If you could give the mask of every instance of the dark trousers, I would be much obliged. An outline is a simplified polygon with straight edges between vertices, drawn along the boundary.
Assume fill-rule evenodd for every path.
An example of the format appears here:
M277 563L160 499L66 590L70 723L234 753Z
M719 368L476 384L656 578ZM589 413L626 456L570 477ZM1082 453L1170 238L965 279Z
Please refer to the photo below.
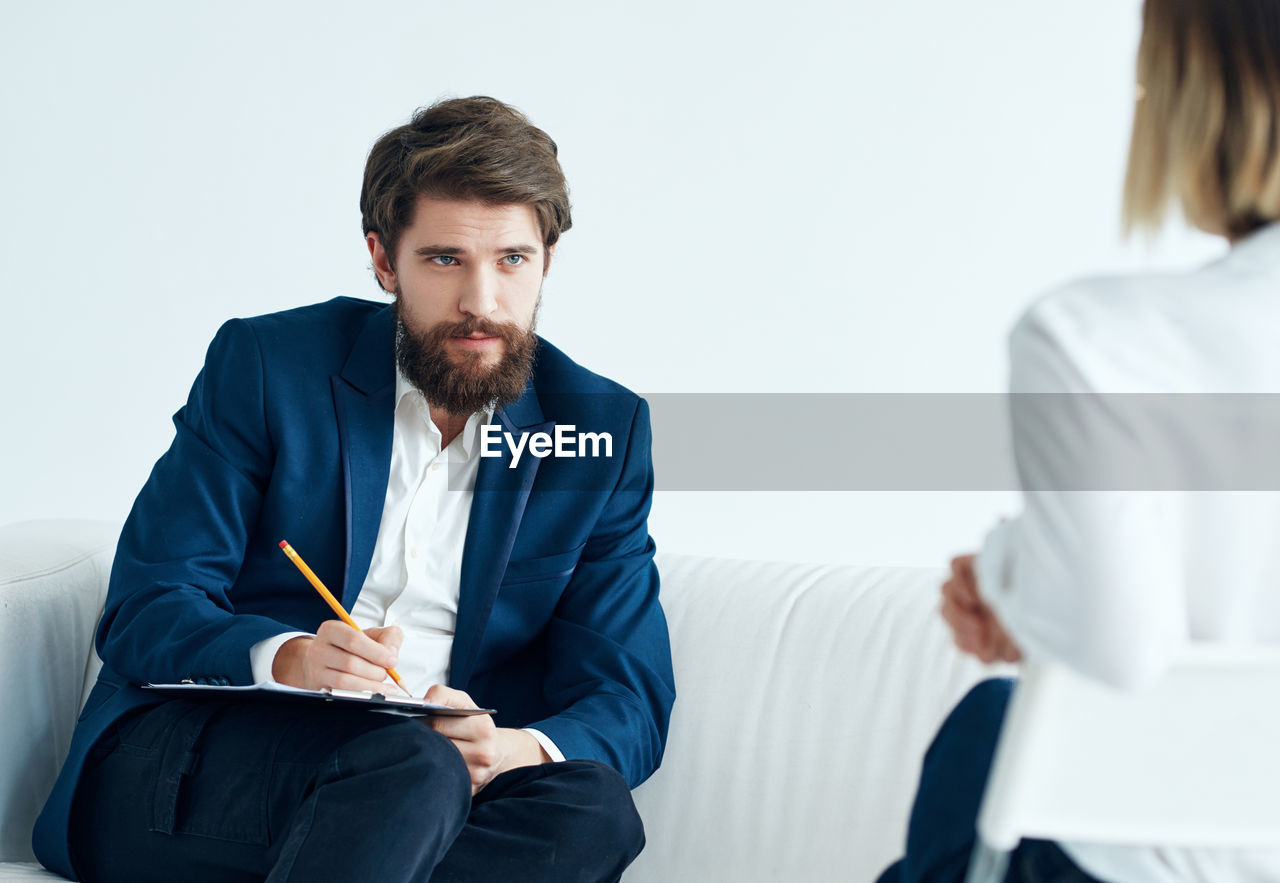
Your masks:
M1006 679L992 679L976 685L953 710L939 730L924 759L920 782L909 822L905 857L884 870L877 883L939 883L964 880L975 844L977 816L1014 682ZM1006 883L1099 883L1076 866L1054 842L1024 839L1011 856Z
M473 798L465 765L453 745L420 721L376 713L308 707L292 703L173 700L127 717L96 747L77 789L71 819L71 852L82 881L295 881L616 880L644 846L643 828L623 778L611 768L588 760L513 769L495 778Z

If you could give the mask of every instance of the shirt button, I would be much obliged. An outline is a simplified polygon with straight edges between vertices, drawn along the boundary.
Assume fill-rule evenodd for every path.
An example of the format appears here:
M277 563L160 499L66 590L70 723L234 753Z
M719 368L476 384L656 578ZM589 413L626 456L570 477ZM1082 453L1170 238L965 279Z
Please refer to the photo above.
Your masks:
M440 464L438 463L433 463L431 466L431 470L434 471L438 470Z
M418 556L418 552L416 548L412 548L410 551L410 557L416 559Z

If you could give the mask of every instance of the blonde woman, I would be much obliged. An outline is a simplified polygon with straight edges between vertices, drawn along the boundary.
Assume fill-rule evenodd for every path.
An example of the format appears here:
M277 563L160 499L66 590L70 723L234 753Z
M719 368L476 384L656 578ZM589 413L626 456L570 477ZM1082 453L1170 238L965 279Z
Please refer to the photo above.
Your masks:
M1039 299L1010 336L1013 440L1024 497L1023 514L994 528L978 555L956 558L943 591L942 613L961 649L986 661L1048 656L1117 687L1134 687L1157 678L1188 640L1280 644L1280 499L1271 460L1280 459L1280 439L1266 414L1245 408L1223 418L1224 393L1280 393L1280 223L1280 119L1280 0L1146 0L1138 66L1139 85L1125 191L1126 228L1157 228L1172 201L1196 227L1230 241L1227 256L1191 274L1085 280ZM1012 684L997 679L980 684L951 712L926 756L909 826L905 857L881 874L880 883L962 880L974 845L976 815ZM1010 862L1009 881L1280 881L1280 857L1273 853L1167 849L1023 841Z

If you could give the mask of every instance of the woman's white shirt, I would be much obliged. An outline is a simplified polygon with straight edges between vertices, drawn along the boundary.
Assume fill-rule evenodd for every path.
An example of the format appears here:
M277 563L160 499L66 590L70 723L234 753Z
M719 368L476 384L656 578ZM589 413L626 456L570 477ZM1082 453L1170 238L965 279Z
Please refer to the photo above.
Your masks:
M975 563L981 591L1027 656L1049 656L1110 684L1132 688L1157 678L1189 640L1280 643L1280 492L1247 489L1256 473L1261 486L1277 487L1267 461L1280 458L1280 428L1267 407L1239 393L1280 393L1280 227L1278 223L1241 240L1225 257L1191 274L1086 280L1051 293L1034 304L1010 334L1012 440L1024 499L1022 514L997 526L988 536ZM1280 881L1280 854L1064 845L1065 850L1091 875L1110 881Z

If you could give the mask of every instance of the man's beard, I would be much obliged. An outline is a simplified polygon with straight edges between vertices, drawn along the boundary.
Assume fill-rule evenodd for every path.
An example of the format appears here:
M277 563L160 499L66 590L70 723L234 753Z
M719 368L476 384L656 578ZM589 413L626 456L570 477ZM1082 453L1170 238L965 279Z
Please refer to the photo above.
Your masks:
M402 298L397 294L395 305L398 322L396 357L400 369L408 380L421 391L429 404L455 416L469 415L493 405L496 409L508 405L519 399L532 372L538 341L534 328L536 317L527 331L512 323L496 323L472 316L461 322L441 322L424 332L414 332L404 320ZM470 351L452 354L445 348L449 339L456 336L468 336L476 333L501 338L505 344L497 364L486 364L487 353Z

